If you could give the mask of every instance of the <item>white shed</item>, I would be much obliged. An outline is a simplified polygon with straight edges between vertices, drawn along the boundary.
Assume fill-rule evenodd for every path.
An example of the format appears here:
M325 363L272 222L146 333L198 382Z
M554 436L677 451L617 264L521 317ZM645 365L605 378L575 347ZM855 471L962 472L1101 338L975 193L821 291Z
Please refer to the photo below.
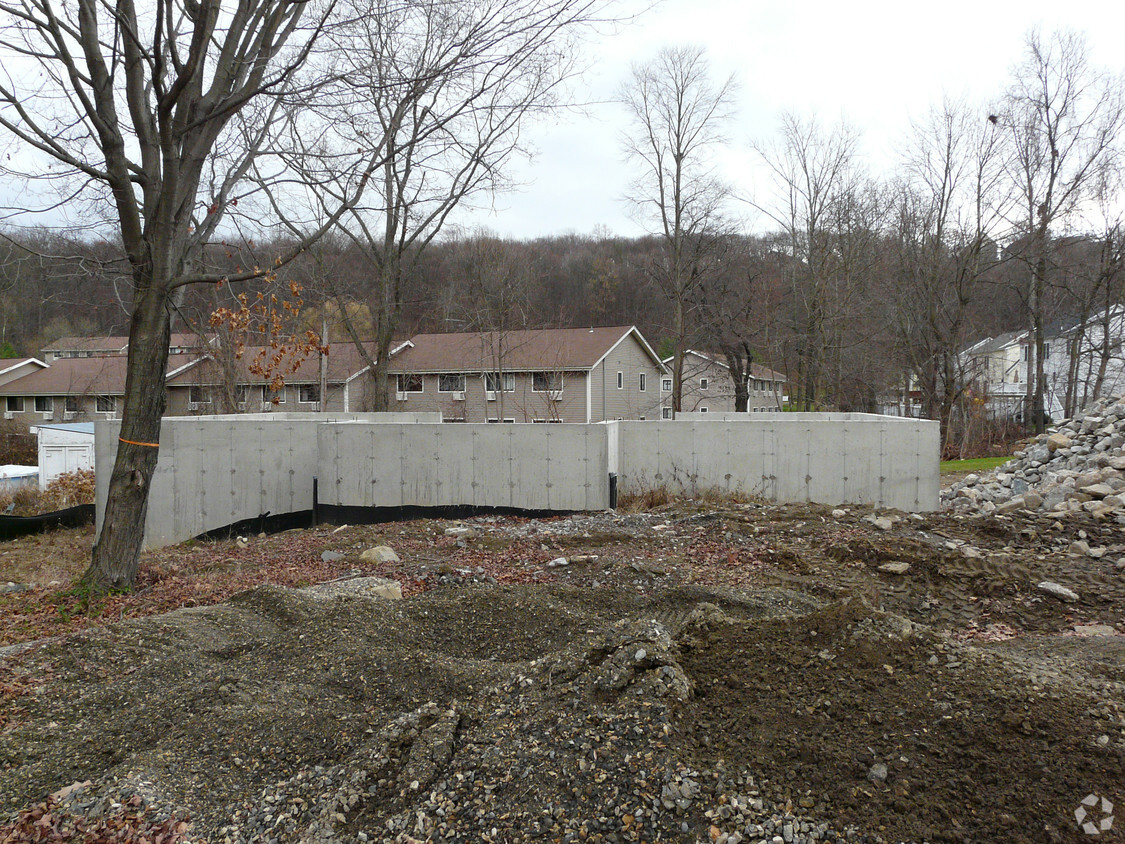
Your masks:
M65 473L94 467L94 422L84 423L64 423L33 426L30 430L38 436L39 489L45 489L52 480Z

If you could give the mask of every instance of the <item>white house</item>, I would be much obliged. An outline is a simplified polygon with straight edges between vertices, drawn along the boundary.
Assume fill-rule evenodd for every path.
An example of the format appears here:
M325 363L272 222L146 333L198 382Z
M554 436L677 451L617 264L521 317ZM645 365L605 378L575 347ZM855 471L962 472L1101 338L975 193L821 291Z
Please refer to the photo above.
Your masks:
M1083 323L1072 318L1048 325L1044 333L1044 403L1046 412L1054 419L1064 418L1099 397L1122 394L1125 389L1125 307L1118 305L1093 315ZM1035 347L1030 331L1024 330L1010 332L982 340L965 350L962 357L968 383L974 395L985 400L995 416L1016 416L1021 411L1028 392L1029 361L1033 372ZM1069 395L1072 407L1066 406Z

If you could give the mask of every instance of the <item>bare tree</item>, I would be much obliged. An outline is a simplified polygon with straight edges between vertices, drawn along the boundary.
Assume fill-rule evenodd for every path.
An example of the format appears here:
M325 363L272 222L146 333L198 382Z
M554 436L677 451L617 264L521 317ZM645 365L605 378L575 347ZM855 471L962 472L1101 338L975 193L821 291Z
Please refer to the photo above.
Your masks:
M1118 153L1125 116L1121 79L1089 66L1084 38L1074 33L1053 33L1047 40L1035 31L1028 36L1026 58L1016 69L1004 112L994 123L1005 132L1010 148L1008 173L1019 194L1019 216L1013 224L1020 243L1018 253L1026 265L1028 322L1033 346L1028 358L1028 414L1037 432L1044 430L1044 365L1046 310L1044 300L1053 239L1062 227L1074 224L1090 194L1100 168L1108 166Z
M673 411L682 410L683 358L690 332L692 298L720 261L729 228L722 212L731 191L718 175L714 152L726 141L723 134L731 114L735 92L733 77L718 85L712 81L709 64L702 48L680 47L663 49L652 61L634 66L621 95L633 125L624 140L627 155L640 171L628 197L640 219L651 224L663 243L660 258L650 270L672 309L673 359Z
M388 152L366 200L352 209L337 224L370 268L371 285L366 300L375 327L374 349L363 344L353 327L348 332L369 365L376 410L387 410L389 350L420 258L457 208L511 186L505 167L516 156L527 152L520 133L528 120L563 105L566 85L579 72L577 41L582 33L600 20L608 0L483 0L471 3L428 0L403 5L399 0L348 0L350 26L322 42L324 61L334 68L339 80L318 91L315 102L295 99L289 129L293 138L309 137L310 108L316 111L317 141L305 144L287 163L308 185L316 185L322 217L348 195L348 182L337 178L338 159L376 139Z
M903 175L895 190L895 214L891 229L894 259L884 298L901 360L920 394L925 417L940 420L944 445L948 440L952 415L966 385L960 353L968 338L972 305L976 303L984 277L998 259L995 242L1004 202L1001 180L1000 146L982 109L947 102L914 127L904 155Z
M234 9L224 9L219 0L155 0L140 9L130 0L113 3L97 0L0 2L0 53L6 70L0 83L0 125L23 150L10 167L64 186L73 202L85 202L90 215L104 219L120 238L131 272L130 345L121 432L101 531L85 581L95 589L128 588L135 578L166 395L163 385L170 338L170 313L179 290L190 283L223 279L202 266L203 246L215 235L275 116L276 94L290 87L333 6L295 0L241 0ZM349 184L351 201L378 151L366 156ZM263 271L252 267L230 277L251 278Z
M752 202L780 226L787 242L792 315L792 333L796 347L798 389L802 392L797 404L804 410L818 409L827 398L825 391L829 350L835 321L841 318L840 297L851 296L840 272L840 223L849 219L847 212L849 199L858 189L859 175L856 169L858 134L844 123L826 130L816 120L785 113L782 117L781 137L774 146L757 146L757 150L774 174L779 193L773 203Z

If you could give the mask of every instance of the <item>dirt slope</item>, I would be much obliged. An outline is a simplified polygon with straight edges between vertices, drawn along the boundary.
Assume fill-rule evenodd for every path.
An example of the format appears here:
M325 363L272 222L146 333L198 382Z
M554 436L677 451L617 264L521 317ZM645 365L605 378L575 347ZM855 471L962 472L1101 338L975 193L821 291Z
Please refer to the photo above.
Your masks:
M1074 811L1090 792L1125 805L1125 635L1075 636L1075 625L1125 622L1125 593L1115 551L1096 559L1072 553L1074 540L1112 548L1121 528L1091 519L1060 525L1010 519L899 518L888 525L818 508L679 505L659 512L544 520L472 519L468 536L448 537L435 521L322 534L362 574L359 551L376 542L392 542L403 556L401 578L424 589L401 602L362 597L362 578L325 592L265 585L221 603L94 628L6 657L4 678L31 691L9 697L0 746L0 811L14 812L73 782L91 782L63 799L65 812L96 816L137 793L156 816L190 817L189 839L201 841L775 841L1125 841L1118 828L1091 839L1075 822ZM1035 588L1045 578L1078 591L1079 601L1066 604Z

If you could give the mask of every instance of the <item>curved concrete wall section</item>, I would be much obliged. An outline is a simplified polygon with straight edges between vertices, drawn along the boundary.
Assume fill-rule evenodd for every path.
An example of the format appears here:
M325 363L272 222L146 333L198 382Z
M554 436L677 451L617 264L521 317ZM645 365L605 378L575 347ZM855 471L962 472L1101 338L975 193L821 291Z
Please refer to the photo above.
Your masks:
M771 501L867 504L909 511L935 510L939 505L939 430L936 422L861 414L780 414L757 418L683 418L674 422L616 422L589 424L440 424L440 414L298 414L165 418L146 522L145 547L161 547L261 516L311 512L314 505L313 478L318 478L318 503L346 507L468 506L567 511L603 509L610 505L609 473L616 473L618 494L638 494L657 486L689 496L711 490L763 497ZM112 421L96 423L97 522L99 531L121 423Z
M145 548L159 548L268 513L274 515L305 512L313 509L313 480L317 473L317 428L323 424L361 421L395 424L404 422L441 423L441 413L338 414L290 413L269 413L200 417L169 417L162 420L159 457L151 488L145 527ZM95 423L96 527L100 532L110 475L117 450L120 421L108 421Z
M712 490L755 496L779 503L867 504L907 511L931 511L939 508L939 422L864 414L791 413L749 418L744 414L721 414L724 418L699 421L698 414L669 424L616 422L618 444L610 471L617 474L620 495L638 494L655 487L667 487L672 493L692 495Z

